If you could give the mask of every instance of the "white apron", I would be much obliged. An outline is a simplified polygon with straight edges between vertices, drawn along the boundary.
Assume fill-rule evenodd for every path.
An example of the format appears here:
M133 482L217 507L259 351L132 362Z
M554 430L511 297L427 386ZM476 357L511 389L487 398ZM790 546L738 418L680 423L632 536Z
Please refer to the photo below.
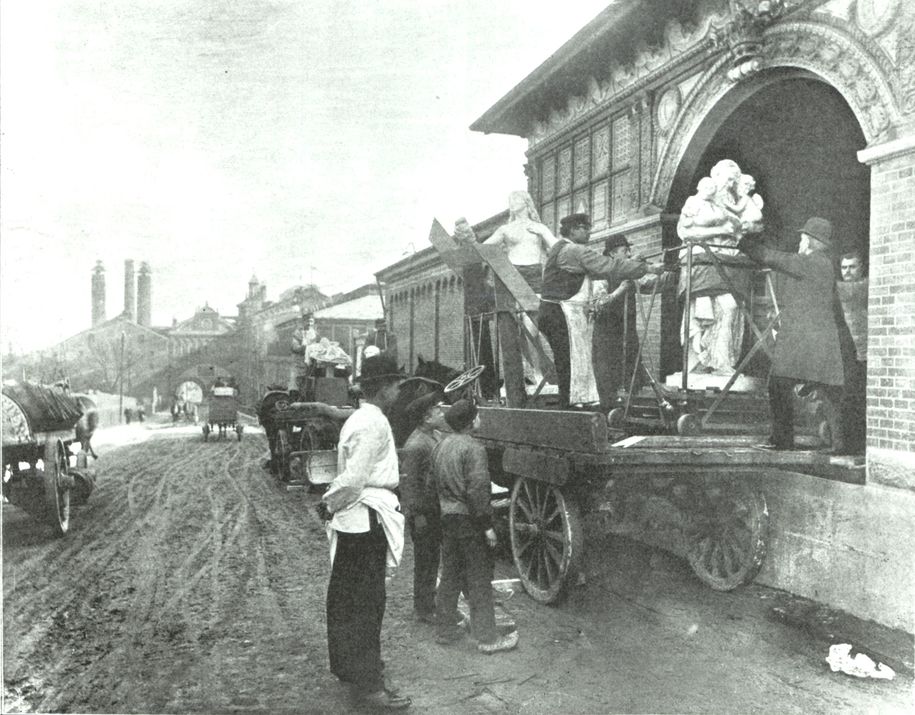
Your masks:
M569 337L570 367L570 393L569 400L571 405L598 403L599 399L593 368L592 351L593 322L590 318L588 309L591 301L592 287L591 279L586 276L579 291L572 298L559 302L566 320Z

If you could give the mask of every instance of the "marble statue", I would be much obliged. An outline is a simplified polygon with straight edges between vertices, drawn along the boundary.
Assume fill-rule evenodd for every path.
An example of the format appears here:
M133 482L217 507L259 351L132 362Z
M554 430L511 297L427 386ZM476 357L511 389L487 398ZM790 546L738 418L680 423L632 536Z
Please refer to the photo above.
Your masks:
M508 258L536 294L540 295L542 284L542 270L546 260L547 251L559 241L549 228L541 222L531 197L526 191L513 191L508 196L509 216L507 223L497 229L483 244L500 245L506 251ZM536 347L524 340L522 346L525 382L536 387L543 378ZM527 330L544 349L545 341L540 336L535 321L525 314L522 319Z
M698 182L696 193L685 201L677 226L677 234L685 244L692 244L693 268L691 279L689 325L684 325L682 335L689 354L690 371L731 376L739 359L745 324L736 300L706 251L718 254L732 284L745 286L744 270L730 265L729 259L737 255L736 243L745 233L759 233L763 227L763 199L755 193L755 178L742 173L738 164L729 158L715 164L709 175Z

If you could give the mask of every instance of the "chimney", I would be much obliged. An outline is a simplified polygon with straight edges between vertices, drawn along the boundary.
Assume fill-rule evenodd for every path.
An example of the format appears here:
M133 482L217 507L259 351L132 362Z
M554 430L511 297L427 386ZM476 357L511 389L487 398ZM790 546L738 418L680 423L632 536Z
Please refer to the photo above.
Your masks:
M91 286L92 316L92 326L94 327L102 323L106 320L106 297L105 270L101 261L97 261L92 273Z
M134 266L134 261L130 259L125 260L124 291L124 315L133 322L137 321L136 288Z
M141 262L137 279L137 321L139 325L146 327L151 327L151 272L148 262Z

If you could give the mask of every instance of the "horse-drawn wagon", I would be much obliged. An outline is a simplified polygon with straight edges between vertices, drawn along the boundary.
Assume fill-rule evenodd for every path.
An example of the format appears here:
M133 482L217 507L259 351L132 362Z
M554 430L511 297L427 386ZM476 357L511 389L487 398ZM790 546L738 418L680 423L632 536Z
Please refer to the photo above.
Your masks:
M238 390L231 386L217 385L212 388L208 403L207 416L202 429L204 441L208 441L211 432L215 432L219 438L227 438L230 429L236 433L239 442L242 438L244 427L238 420Z
M2 391L2 422L3 496L12 503L39 519L48 522L59 536L67 533L70 524L71 502L85 501L93 487L94 479L87 465L88 454L92 453L89 441L95 425L91 412L91 401L86 398L77 398L61 388L22 382L4 384ZM70 447L75 442L81 443L82 449L75 457L71 456Z

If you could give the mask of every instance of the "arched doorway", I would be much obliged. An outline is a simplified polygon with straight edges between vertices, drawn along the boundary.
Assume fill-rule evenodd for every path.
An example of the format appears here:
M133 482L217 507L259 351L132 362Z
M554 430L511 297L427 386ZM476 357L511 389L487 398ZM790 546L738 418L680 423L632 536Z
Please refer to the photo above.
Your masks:
M798 229L810 216L823 216L833 223L836 240L841 251L859 250L867 259L870 212L870 170L858 161L857 152L866 146L865 136L850 106L836 89L806 70L783 68L769 71L732 89L714 106L692 136L676 170L666 202L666 212L676 215L689 195L693 194L697 183L719 159L734 159L744 172L756 177L757 193L765 199L765 241L782 250L797 250ZM680 366L679 308L672 304L664 311L662 372L675 372ZM678 245L675 226L671 223L664 228L664 246ZM765 369L764 361L750 372L760 372Z

